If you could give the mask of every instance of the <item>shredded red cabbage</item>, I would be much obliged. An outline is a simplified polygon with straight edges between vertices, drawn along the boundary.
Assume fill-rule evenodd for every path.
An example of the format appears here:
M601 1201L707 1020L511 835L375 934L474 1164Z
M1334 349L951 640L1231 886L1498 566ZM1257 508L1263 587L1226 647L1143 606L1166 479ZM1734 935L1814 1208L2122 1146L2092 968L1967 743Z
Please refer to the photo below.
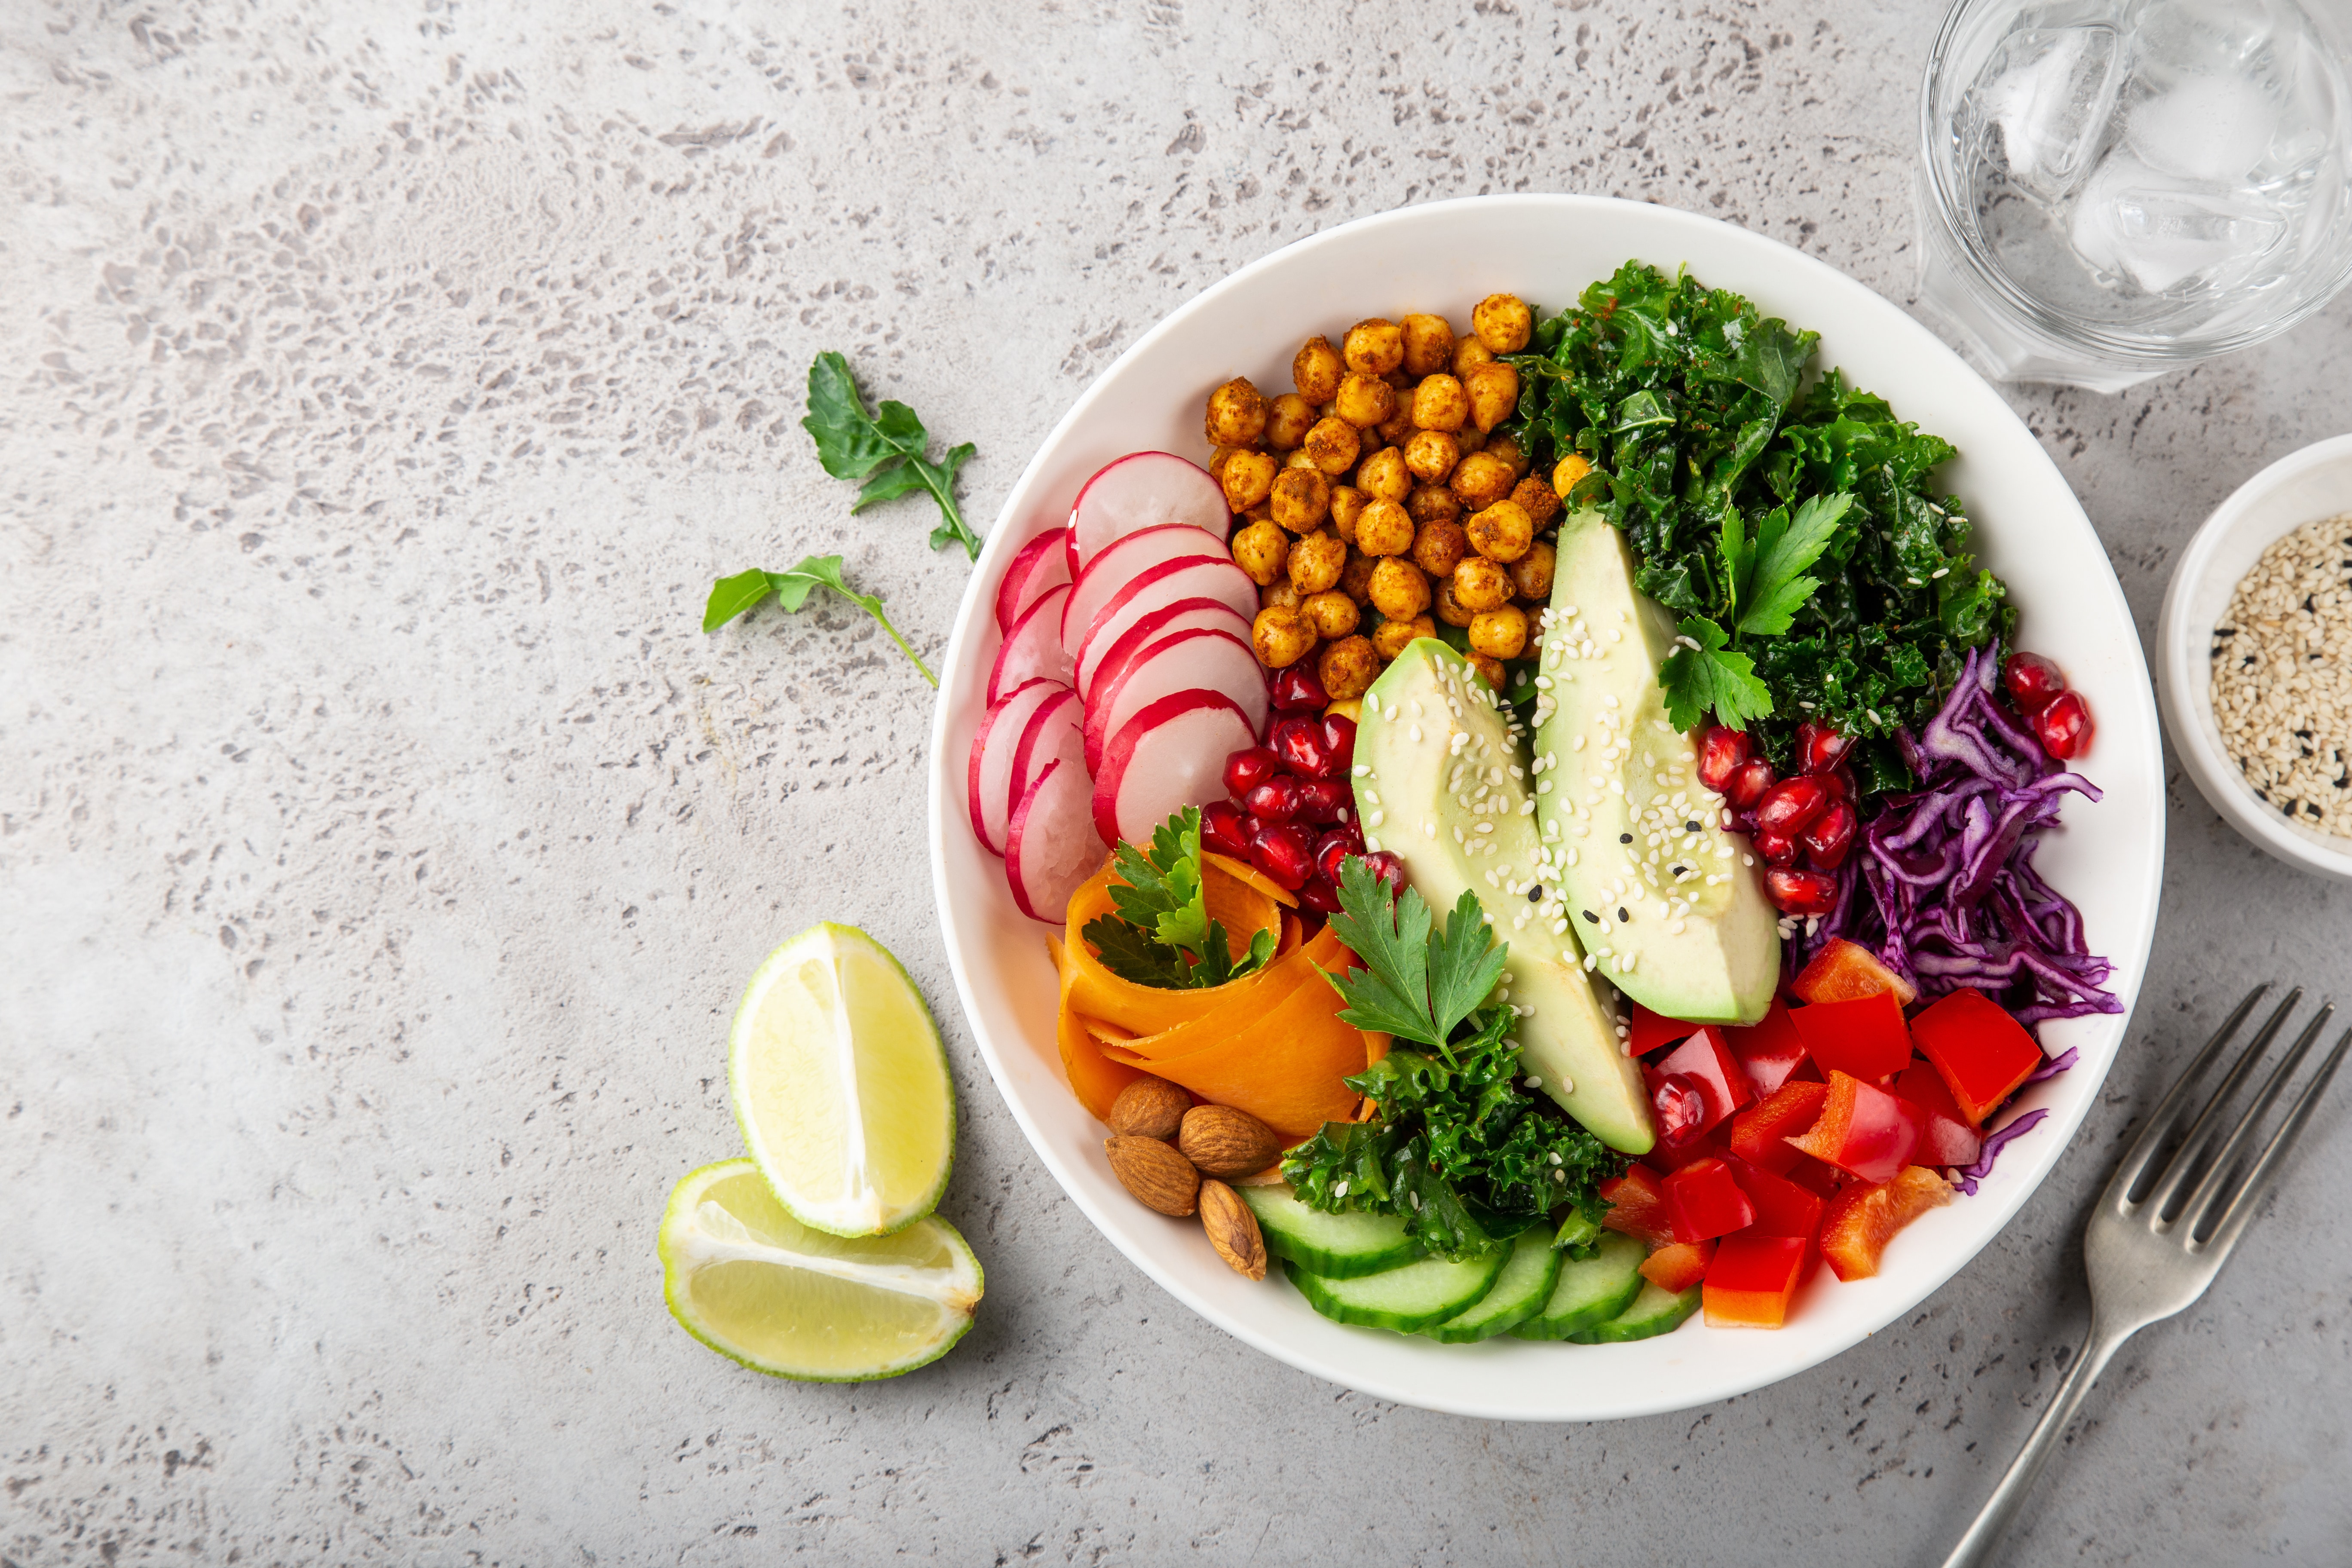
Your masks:
M2036 1109L2026 1112L1984 1139L1978 1161L1959 1173L1958 1190L1964 1194L1974 1195L1980 1179L1989 1175L2000 1149L2033 1128L2050 1114L2045 1109Z

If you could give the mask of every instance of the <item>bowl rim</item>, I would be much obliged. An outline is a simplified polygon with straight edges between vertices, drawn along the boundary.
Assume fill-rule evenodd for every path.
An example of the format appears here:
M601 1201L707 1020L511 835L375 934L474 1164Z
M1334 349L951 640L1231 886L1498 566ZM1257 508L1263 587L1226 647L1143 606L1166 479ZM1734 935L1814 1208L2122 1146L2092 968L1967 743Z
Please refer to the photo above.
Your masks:
M2103 700L2129 700L2146 752L2131 759L2131 778L2150 787L2145 857L2109 876L2145 913L2143 925L2108 946L2120 1012L2112 1016L2113 1046L2029 1094L2060 1090L2041 1137L2017 1148L1969 1204L1990 1216L1979 1241L1906 1271L1902 1292L1869 1305L1867 1321L1848 1338L1727 1376L1716 1372L1696 1390L1661 1377L1653 1392L1565 1408L1444 1394L1401 1378L1342 1370L1218 1309L1190 1277L1196 1264L1181 1255L1160 1256L1130 1240L1042 1127L982 1023L970 963L951 910L946 835L965 819L958 792L963 767L948 757L957 674L993 622L993 593L966 591L943 662L931 735L929 838L934 893L950 970L988 1070L1008 1109L1058 1186L1124 1257L1184 1307L1233 1337L1289 1366L1373 1397L1436 1411L1491 1419L1578 1421L1628 1418L1705 1406L1781 1381L1833 1358L1915 1310L2000 1236L2064 1155L2128 1035L2155 930L2163 877L2162 765L2154 694L2139 637L2125 638L2118 656L2136 678ZM1560 194L1510 194L1423 203L1367 216L1297 239L1252 261L1180 303L1096 376L1041 442L1010 490L974 571L974 584L992 584L1013 552L1036 531L1032 489L1047 460L1102 399L1121 371L1225 294L1297 257L1390 225L1444 221L1472 208L1546 212L1570 222L1625 218L1696 236L1728 230L1737 244L1776 253L1775 264L1813 277L1852 298L1857 331L1892 336L1941 375L1972 386L2022 438L2012 455L2063 500L2063 512L2095 546L2097 535L2052 458L1990 385L1927 328L1859 279L1769 237L1695 213L1621 198ZM2084 591L2104 596L2107 615L2127 628L2133 618L2111 564ZM1632 248L1663 266L1671 238L1643 237Z
M2324 841L2318 831L2292 826L2264 809L2229 758L2211 710L2210 656L2200 663L2200 653L2210 640L2211 624L2199 626L2190 601L2210 580L2217 552L2250 521L2257 507L2275 490L2314 470L2339 465L2352 470L2352 433L2310 444L2281 458L2246 479L2216 507L2190 541L2173 573L2159 613L2158 676L2159 706L2166 731L2200 795L2238 833L2281 861L2320 875L2352 882L2352 838L2343 838L2341 850ZM2282 527L2267 543L2318 517ZM2352 473L2347 473L2347 511L2352 511Z

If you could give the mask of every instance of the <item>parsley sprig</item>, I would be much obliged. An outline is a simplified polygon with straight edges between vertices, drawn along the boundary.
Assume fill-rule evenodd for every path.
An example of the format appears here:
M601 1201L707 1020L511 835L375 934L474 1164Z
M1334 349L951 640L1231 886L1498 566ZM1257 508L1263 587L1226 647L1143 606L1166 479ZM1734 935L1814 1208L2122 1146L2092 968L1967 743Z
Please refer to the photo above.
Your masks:
M1133 983L1165 989L1202 988L1223 984L1263 968L1274 954L1276 933L1264 928L1254 933L1249 948L1236 960L1223 924L1208 917L1202 866L1201 814L1198 806L1185 806L1157 829L1148 851L1123 841L1113 852L1116 875L1108 890L1118 915L1100 915L1082 928L1081 936L1097 949L1107 969Z
M1717 616L1686 616L1677 627L1681 645L1660 669L1670 722L1687 731L1712 709L1720 722L1743 731L1749 721L1772 715L1773 697L1748 655L1734 650L1742 638L1785 634L1823 583L1806 573L1832 544L1854 497L1842 493L1807 498L1791 513L1785 504L1759 516L1751 538L1746 516L1735 506L1724 510L1717 546L1721 589Z
M773 595L788 614L799 612L815 587L825 586L858 605L876 620L935 689L938 680L886 616L880 596L857 593L841 571L842 556L809 556L785 573L773 573L754 569L715 581L706 605L703 630L709 634Z
M814 442L821 463L833 478L866 481L851 509L854 515L869 506L919 490L929 491L944 518L930 534L934 550L950 542L961 543L975 561L982 542L963 520L952 493L958 470L977 450L970 442L950 448L936 465L926 458L929 437L919 417L906 404L886 400L870 416L845 358L837 352L824 352L813 362L808 375L807 414L802 423Z

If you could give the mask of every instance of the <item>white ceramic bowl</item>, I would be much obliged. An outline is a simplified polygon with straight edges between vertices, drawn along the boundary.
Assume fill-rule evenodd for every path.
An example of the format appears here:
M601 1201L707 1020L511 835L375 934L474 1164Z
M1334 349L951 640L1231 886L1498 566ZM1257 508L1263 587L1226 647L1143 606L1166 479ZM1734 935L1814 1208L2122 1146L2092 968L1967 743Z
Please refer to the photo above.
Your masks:
M2214 809L2243 836L2284 862L2331 878L2352 881L2352 840L2294 823L2256 795L2225 750L2212 709L2211 637L2241 579L2271 543L2306 523L2352 510L2352 434L2304 447L2257 473L2224 500L2195 535L2170 580L2159 618L2158 679L2165 727L2191 779Z
M935 888L950 960L974 1035L1000 1091L1055 1179L1128 1258L1181 1302L1237 1338L1297 1368L1381 1398L1478 1416L1556 1420L1629 1416L1688 1407L1749 1391L1824 1361L1899 1318L1960 1268L2004 1226L2064 1152L2122 1042L2127 1014L2053 1024L2044 1033L2049 1050L2079 1049L2080 1065L2032 1091L2051 1119L2008 1148L1980 1192L1929 1215L1893 1241L1877 1278L1843 1286L1822 1271L1780 1331L1715 1331L1696 1321L1669 1335L1627 1346L1580 1347L1509 1340L1459 1347L1326 1321L1279 1279L1252 1284L1218 1262L1195 1222L1163 1219L1117 1185L1100 1152L1104 1131L1067 1092L1055 1042L1055 984L1040 926L1016 912L999 862L974 840L963 804L967 758L998 636L992 614L998 579L1023 541L1062 521L1078 484L1107 460L1135 448L1162 448L1204 458L1200 412L1206 391L1237 373L1284 388L1296 344L1370 316L1434 309L1461 325L1478 299L1502 289L1554 310L1633 256L1748 294L1764 312L1822 332L1821 356L1961 450L1940 481L1967 500L1985 561L2012 584L2029 644L2058 659L2092 704L2101 726L2084 766L2106 793L2103 803L2072 802L2036 864L2082 907L2092 945L2115 962L2114 988L2128 1008L2138 989L2156 917L2162 852L2162 780L2158 725L2139 644L2117 582L2084 513L2042 448L1986 384L1902 310L1821 262L1748 231L1664 208L1601 198L1531 195L1431 204L1358 221L1281 249L1202 292L1137 342L1079 398L1028 466L991 533L947 655L932 742L930 834Z

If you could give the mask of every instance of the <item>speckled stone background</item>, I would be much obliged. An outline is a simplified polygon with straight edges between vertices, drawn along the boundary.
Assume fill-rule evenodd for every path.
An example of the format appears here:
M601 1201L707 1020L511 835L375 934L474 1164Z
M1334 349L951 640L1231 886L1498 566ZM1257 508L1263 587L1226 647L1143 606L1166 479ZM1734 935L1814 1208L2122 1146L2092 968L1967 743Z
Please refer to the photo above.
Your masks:
M1369 1402L1260 1358L1175 1307L1064 1204L997 1101L958 1016L927 891L920 763L931 693L864 619L835 602L705 638L697 614L713 574L836 549L936 657L968 574L911 500L853 520L796 426L806 363L829 346L979 456L966 507L982 526L1049 425L1098 369L1168 310L1242 262L1347 217L1456 194L1570 189L1672 203L1784 238L1908 300L1914 94L1937 5L1518 0L1252 9L1160 0L1004 5L16 0L0 25L0 1563L882 1561L1913 1563L1938 1558L2021 1439L2085 1321L2078 1226L2129 1116L2252 975L2352 991L2347 894L2262 859L2175 778L2164 920L2130 1054L2074 1154L2005 1236L1911 1320L1784 1385L1687 1415L1594 1427L1495 1426ZM821 916L863 923L903 955L943 1016L966 1113L949 1213L982 1253L990 1285L978 1329L940 1365L872 1387L799 1387L747 1374L693 1344L663 1312L651 1233L675 1177L735 1150L719 1044L738 984L774 941ZM2336 1108L2270 1218L2198 1309L2139 1339L2105 1378L2015 1545L2024 1563L2342 1563L2352 1557L2351 1117ZM2269 348L2109 397L2021 389L2013 399L2086 501L2147 634L2171 561L2210 506L2267 460L2352 425L2352 306Z

